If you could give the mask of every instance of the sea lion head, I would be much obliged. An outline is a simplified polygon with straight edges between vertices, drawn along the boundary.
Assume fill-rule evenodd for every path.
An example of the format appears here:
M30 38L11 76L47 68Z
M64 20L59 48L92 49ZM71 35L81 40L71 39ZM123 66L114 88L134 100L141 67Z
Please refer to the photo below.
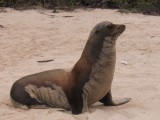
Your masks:
M89 56L93 58L98 58L100 53L101 53L102 48L105 46L105 49L109 48L114 47L116 43L116 39L122 34L125 29L125 25L121 24L114 24L110 22L106 21L105 21L98 23L91 31L87 42L84 50L82 54L82 56Z
M119 37L117 36L119 36L123 33L125 29L125 25L121 24L114 24L110 22L106 21L104 21L100 23L95 26L91 32L91 35L94 35L91 37L99 38L99 40L105 40L106 37L111 37L111 40L114 41Z

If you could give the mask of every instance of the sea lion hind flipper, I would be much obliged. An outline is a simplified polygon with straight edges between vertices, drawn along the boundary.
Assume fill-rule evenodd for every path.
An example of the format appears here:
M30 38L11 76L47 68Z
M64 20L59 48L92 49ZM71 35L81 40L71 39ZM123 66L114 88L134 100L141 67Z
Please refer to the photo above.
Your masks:
M124 98L120 100L115 100L114 102L112 98L111 89L99 102L103 103L105 106L116 106L121 105L127 103L132 99L130 98Z

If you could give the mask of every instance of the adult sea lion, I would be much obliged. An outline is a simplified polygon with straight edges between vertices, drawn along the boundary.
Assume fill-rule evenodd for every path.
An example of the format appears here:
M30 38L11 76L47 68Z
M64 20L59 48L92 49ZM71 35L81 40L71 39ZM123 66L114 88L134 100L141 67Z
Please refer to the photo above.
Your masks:
M22 78L16 81L13 85L11 89L10 95L13 102L16 107L20 107L24 105L30 108L36 105L43 105L51 107L56 107L63 108L68 110L72 110L72 114L79 114L88 110L88 106L98 101L102 102L104 105L109 106L121 105L130 101L130 98L126 98L115 103L112 99L111 90L111 86L113 78L115 66L116 56L116 50L115 46L116 44L116 40L121 33L125 30L125 25L114 24L110 22L104 21L95 26L92 30L82 54L78 61L70 71L67 71L63 69L59 69L51 70L30 75Z

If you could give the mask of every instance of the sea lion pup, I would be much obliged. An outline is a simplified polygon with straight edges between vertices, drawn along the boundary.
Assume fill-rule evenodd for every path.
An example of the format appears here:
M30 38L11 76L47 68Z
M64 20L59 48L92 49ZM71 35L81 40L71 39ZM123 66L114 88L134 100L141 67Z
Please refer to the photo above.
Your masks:
M105 21L96 25L92 30L89 37L85 47L81 56L77 63L74 65L73 69L69 71L65 71L64 69L57 69L43 72L27 76L20 79L14 83L11 89L10 95L13 102L17 107L21 107L22 104L30 108L36 105L43 105L53 107L63 108L68 110L72 110L72 114L79 114L88 110L88 106L98 101L102 102L104 105L109 106L121 105L130 101L130 98L126 98L117 102L113 102L111 92L111 86L113 78L115 66L116 58L116 50L115 46L117 37L125 30L125 25L114 24L110 22Z

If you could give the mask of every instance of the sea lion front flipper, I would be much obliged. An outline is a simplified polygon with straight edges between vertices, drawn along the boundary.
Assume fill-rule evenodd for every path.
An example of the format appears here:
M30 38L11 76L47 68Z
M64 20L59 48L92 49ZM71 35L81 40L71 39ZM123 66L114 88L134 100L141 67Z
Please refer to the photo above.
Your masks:
M121 105L127 103L132 99L130 98L125 98L120 100L114 101L113 102L112 97L111 90L109 90L109 91L99 102L103 103L105 106L116 106Z
M74 87L76 88L73 88L71 95L68 95L68 100L71 107L72 113L73 114L78 115L76 114L81 114L82 113L83 101L82 94L83 92L81 88L77 87Z
M88 101L87 103L88 99L88 95L86 91L87 90L83 90L79 87L77 87L71 91L73 92L71 96L73 97L69 98L69 102L71 106L72 112L72 113L76 115L79 114L87 112L89 112L88 105Z
M84 92L82 95L83 100L83 104L82 113L89 112L87 98L88 100L88 94Z

